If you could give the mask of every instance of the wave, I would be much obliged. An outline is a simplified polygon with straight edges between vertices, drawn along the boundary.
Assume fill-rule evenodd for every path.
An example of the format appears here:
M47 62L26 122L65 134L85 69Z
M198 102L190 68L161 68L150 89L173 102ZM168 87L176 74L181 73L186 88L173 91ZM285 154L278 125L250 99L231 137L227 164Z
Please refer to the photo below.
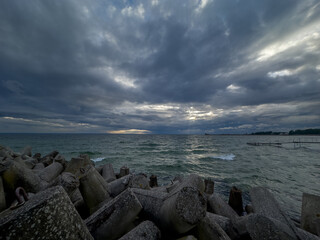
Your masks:
M235 155L231 153L232 154L227 154L215 156L212 156L212 158L217 159L230 161L234 160L235 156Z
M92 161L97 162L103 161L105 158L106 157L97 157L99 158L95 158L91 159Z

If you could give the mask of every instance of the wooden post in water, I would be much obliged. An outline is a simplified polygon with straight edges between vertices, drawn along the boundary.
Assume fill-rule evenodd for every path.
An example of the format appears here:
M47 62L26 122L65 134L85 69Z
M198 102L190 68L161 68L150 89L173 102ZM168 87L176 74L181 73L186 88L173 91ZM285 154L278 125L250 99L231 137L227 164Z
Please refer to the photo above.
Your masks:
M242 191L234 186L233 186L230 191L229 200L228 204L241 216L243 212L243 206L242 195Z

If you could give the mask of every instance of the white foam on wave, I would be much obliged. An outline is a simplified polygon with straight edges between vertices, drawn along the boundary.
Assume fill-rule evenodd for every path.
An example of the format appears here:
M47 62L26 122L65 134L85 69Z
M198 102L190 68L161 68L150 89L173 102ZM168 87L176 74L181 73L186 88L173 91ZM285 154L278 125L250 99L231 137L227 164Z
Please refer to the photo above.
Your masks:
M235 156L235 155L231 153L232 154L227 154L215 156L212 156L212 158L217 159L225 160L230 161L234 160Z
M97 158L91 159L92 161L97 162L101 161L105 159L105 157L99 157Z

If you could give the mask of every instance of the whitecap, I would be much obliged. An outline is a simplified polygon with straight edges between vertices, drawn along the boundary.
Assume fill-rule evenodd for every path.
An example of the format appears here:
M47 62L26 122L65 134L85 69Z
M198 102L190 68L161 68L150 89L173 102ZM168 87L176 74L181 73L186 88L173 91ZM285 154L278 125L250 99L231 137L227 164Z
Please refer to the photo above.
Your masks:
M225 160L229 161L234 160L235 156L235 155L231 153L232 154L226 154L222 155L212 156L212 158L216 159Z
M95 162L99 162L105 159L105 157L99 157L97 158L96 158L90 159Z

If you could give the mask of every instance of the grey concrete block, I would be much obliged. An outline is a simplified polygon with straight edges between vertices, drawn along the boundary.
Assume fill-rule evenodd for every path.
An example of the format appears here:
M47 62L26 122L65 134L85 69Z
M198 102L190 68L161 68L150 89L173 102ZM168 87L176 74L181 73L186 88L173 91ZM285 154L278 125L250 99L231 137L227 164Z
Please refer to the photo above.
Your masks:
M109 183L113 181L117 179L116 178L113 167L111 163L106 163L108 164L103 165L102 170L102 176L108 184Z
M218 225L214 219L207 216L204 218L203 218L197 226L197 238L200 240L230 240L230 238L222 228Z
M74 207L65 191L60 185L56 187L50 188L37 194L23 205L15 210L6 210L0 213L0 239L82 239L93 239L84 223Z
M115 198L105 204L93 214L85 220L85 222L89 230L95 239L117 239L130 230L132 223L141 210L142 207L136 196L135 196L129 188Z
M147 220L141 223L136 227L126 234L119 239L120 240L156 240L161 239L161 233L157 226L152 222Z
M303 229L314 234L319 234L317 230L317 227L320 231L320 196L304 193L303 192L302 202L301 221L301 225L302 229Z

